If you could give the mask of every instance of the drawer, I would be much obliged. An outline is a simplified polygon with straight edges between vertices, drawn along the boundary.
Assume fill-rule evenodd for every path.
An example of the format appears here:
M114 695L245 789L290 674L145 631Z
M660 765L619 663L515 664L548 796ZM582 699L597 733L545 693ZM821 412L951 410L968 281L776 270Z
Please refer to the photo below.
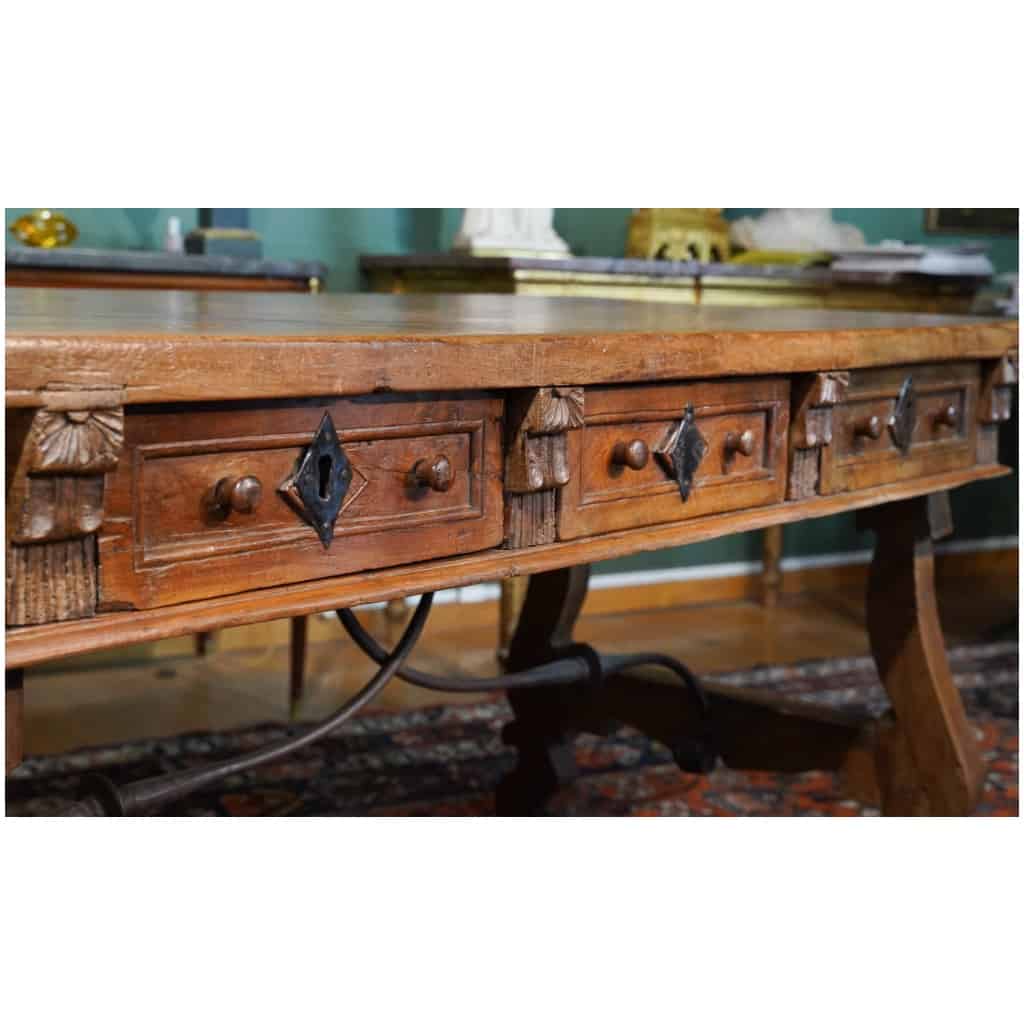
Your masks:
M974 464L976 436L976 409L981 366L976 363L951 363L936 365L899 366L852 372L844 400L833 412L832 444L822 449L820 491L824 494L859 489L968 467ZM897 399L905 383L913 396L913 410L907 421L908 446L897 445L897 426L889 424L897 410Z
M571 480L562 490L559 514L559 536L564 539L668 522L783 501L785 492L789 389L787 379L764 378L724 382L586 389L584 426L568 433ZM707 446L696 470L688 498L684 501L664 459L654 454L672 439L689 405L693 408L693 422ZM729 446L742 438L746 452Z
M125 412L125 452L109 483L106 524L100 542L100 597L104 607L148 607L480 550L502 543L500 422L503 401L481 393L454 398L438 395L392 396L316 401L137 408ZM330 518L332 495L341 499L333 529L323 525L326 547L314 526L320 505L305 504L292 482L327 414L344 456L332 462L328 423L324 446L310 453L311 482ZM262 493L254 508L251 503L254 479ZM247 481L232 492L231 483Z

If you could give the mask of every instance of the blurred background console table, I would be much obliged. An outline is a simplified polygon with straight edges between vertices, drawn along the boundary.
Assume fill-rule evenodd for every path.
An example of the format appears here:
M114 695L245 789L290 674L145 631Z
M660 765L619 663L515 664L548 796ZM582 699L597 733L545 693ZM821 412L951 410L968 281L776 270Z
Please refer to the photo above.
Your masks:
M1009 418L1016 371L1016 322L819 310L740 310L494 296L289 296L11 289L8 293L6 355L8 769L19 761L22 669L67 655L526 575L532 578L499 687L510 691L518 765L498 796L505 813L533 813L575 772L572 736L628 721L665 742L684 771L708 771L719 756L733 766L839 767L888 812L961 814L975 806L985 773L949 670L934 598L932 541L951 532L948 490L1009 472L996 462L998 427ZM855 509L878 538L867 598L867 627L892 714L861 724L756 704L718 719L686 668L657 655L610 658L571 640L591 562ZM430 609L422 602L393 653L356 640L382 667L360 696L319 726L258 756L280 755L333 729L398 673L432 688L488 689L488 680L440 682L402 667ZM86 813L143 813L209 775L197 769L177 778L111 786L82 803ZM676 673L677 682L622 673L638 660Z
M905 272L837 271L826 268L605 258L553 258L479 257L456 254L430 253L409 255L363 255L359 263L371 290L392 293L479 293L606 298L651 302L672 302L686 305L881 310L951 314L968 314L976 294L988 277L951 277Z
M126 289L165 289L202 291L319 292L326 278L326 267L316 261L281 261L205 255L177 254L145 251L66 248L45 249L8 245L6 252L6 283L8 287L45 287Z

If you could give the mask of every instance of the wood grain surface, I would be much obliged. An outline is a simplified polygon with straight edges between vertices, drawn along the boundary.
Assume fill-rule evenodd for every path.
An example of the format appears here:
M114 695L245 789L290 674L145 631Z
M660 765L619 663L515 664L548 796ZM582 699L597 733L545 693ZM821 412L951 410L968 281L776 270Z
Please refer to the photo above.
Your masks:
M1000 358L1017 343L1017 322L954 317L834 310L691 307L596 300L487 295L281 295L56 289L11 289L7 296L7 406L40 404L39 390L56 382L120 388L124 403L360 394L434 389L495 388L698 379L704 377L823 371L930 361Z
M860 523L877 531L877 541L867 589L867 624L878 673L892 703L893 727L881 733L877 758L883 813L891 814L965 815L973 809L983 788L985 773L978 744L950 671L935 598L933 541L949 535L953 526L947 493L939 493L893 503L861 514Z
M831 493L862 488L967 467L975 462L977 396L979 384L979 367L972 362L940 365L896 366L881 369L853 371L844 399L833 412L833 442L821 450L820 493ZM916 396L913 438L906 454L897 449L888 425L900 389L906 378L912 378ZM874 416L882 430L877 438L858 432L859 426ZM953 427L939 422L939 413L951 407L957 411Z
M789 381L772 378L695 384L590 389L587 393L584 427L569 434L570 479L562 493L558 537L564 539L702 516L781 501L785 496ZM688 404L694 407L696 424L708 448L698 468L689 500L681 502L678 485L652 457L638 470L615 464L613 456L616 445L641 441L653 452L677 423ZM749 430L756 446L749 456L728 453L725 438L738 435Z
M434 394L400 399L387 396L264 404L247 407L147 407L130 410L125 419L125 456L109 479L106 528L100 538L100 608L143 608L473 551L499 545L502 538L500 398L465 392L456 398ZM353 474L334 528L331 548L325 551L317 534L279 488L295 468L325 413L330 414ZM246 477L260 481L263 497L251 512L225 512L211 507L210 498L220 480ZM446 456L453 477L443 492L418 484L411 475L418 462Z

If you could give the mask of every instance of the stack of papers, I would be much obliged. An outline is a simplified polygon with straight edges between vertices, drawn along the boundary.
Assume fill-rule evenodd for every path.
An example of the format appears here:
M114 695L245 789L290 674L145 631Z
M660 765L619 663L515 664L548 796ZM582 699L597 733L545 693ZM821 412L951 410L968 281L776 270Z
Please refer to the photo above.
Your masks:
M987 248L983 243L950 247L937 247L884 243L880 245L836 252L830 269L840 272L909 273L943 276L974 277L992 277L994 268L986 253Z

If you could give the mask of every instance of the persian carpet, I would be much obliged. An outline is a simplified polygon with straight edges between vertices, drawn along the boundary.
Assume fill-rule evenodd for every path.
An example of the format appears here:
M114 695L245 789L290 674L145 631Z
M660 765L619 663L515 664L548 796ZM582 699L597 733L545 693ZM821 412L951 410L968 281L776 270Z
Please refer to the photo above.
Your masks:
M495 786L514 764L515 752L501 742L501 729L512 717L505 698L494 696L473 704L441 705L397 713L366 711L331 736L284 761L237 775L164 808L164 815L246 816L261 815L493 815ZM817 770L795 774L735 771L720 767L706 777L680 773L663 746L626 727L607 737L581 736L575 745L582 777L552 800L549 814L583 816L842 816L878 814L877 810L843 798L837 775ZM191 734L27 759L7 781L7 815L53 815L75 797L82 774L100 771L121 783L229 757L287 736L300 726L266 725L228 732ZM978 815L1018 815L1018 651L1015 643L962 646L950 651L950 664L983 749L988 776ZM883 713L888 704L869 657L756 668L707 678L716 682L871 714Z

